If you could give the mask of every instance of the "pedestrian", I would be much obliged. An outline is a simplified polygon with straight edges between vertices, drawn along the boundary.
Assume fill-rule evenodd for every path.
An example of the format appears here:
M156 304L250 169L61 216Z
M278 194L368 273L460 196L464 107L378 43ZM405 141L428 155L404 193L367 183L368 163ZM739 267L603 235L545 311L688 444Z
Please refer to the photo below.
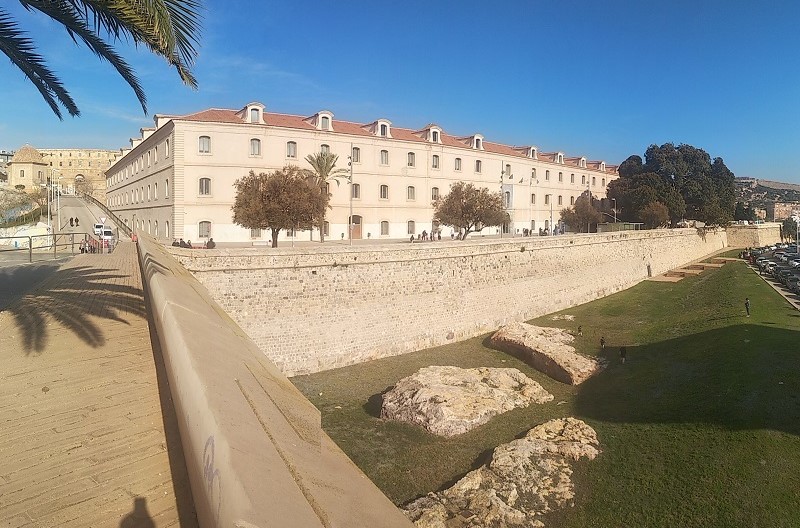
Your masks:
M179 247L179 243L177 239L173 239L172 246L175 247Z
M183 248L187 248L188 247L185 241L181 238L180 237L179 246L179 247Z
M411 234L410 237L410 242L413 243L415 239L414 234Z
M622 364L624 364L626 360L627 352L627 351L625 346L621 346L620 349L620 359Z
M73 227L74 227L74 219L72 216L69 221L70 222L70 226Z
M577 330L577 334L578 336L582 336L582 327L583 326L579 325Z
M193 247L191 241L192 240L187 240L186 245L187 248L192 249L193 249Z
M79 227L79 221L78 217L75 217L75 227Z
M605 340L604 336L600 338L601 351L605 349Z
M206 248L209 249L213 249L216 247L216 243L214 242L213 238L210 238L208 242L206 244Z
M442 230L438 231L437 236L437 240L440 241L441 241L441 231Z
M745 298L745 303L744 303L746 311L746 316L749 317L750 317L750 301L748 297Z

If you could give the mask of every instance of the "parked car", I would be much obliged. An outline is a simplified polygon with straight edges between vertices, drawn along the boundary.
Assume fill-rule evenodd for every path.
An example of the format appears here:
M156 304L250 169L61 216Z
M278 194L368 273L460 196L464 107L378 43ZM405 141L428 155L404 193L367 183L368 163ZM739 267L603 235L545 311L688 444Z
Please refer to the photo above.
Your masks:
M101 235L105 226L101 223L95 223L94 226L93 231L95 235Z
M107 227L103 227L102 231L99 235L100 240L103 247L109 248L113 248L114 244L114 234L111 228Z

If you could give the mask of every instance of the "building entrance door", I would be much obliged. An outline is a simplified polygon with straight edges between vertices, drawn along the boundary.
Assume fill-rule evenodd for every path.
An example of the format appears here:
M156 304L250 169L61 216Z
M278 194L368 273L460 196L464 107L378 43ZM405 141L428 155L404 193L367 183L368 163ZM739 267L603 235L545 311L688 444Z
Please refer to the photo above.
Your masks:
M351 221L352 239L356 240L362 238L362 217L359 215L353 215Z

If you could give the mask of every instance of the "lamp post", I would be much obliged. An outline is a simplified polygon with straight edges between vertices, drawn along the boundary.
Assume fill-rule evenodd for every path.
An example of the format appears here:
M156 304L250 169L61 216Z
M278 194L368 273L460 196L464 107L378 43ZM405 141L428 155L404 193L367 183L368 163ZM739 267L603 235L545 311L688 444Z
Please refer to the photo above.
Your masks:
M614 198L612 198L613 205L614 219L614 223L617 223L617 218L616 199Z
M353 171L353 161L352 157L353 151L353 144L351 143L350 155L348 157L348 163L350 171L348 180L349 180L350 191L349 204L349 217L348 222L349 244L351 247L353 244L353 196L354 192Z
M60 201L61 189L60 184L61 176L59 175L57 179L56 194L57 205L58 221L58 229L60 232L61 226L61 212Z
M549 202L550 206L550 223L549 227L550 233L547 234L553 234L555 233L553 225L553 206L552 199L553 195L551 194L546 194L547 200Z

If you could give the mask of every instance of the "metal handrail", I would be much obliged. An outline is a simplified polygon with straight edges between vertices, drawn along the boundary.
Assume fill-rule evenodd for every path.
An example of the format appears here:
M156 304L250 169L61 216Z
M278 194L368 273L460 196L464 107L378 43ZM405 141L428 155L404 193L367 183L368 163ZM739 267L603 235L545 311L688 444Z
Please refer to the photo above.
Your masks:
M90 195L86 193L82 193L81 195L85 200L90 201L95 205L99 207L107 216L111 218L118 227L120 229L129 237L133 236L132 235L132 229L123 222L117 215L107 208L107 206Z
M105 248L109 254L114 248L113 243L107 246L92 234L87 232L71 232L69 233L54 233L42 235L7 236L0 237L0 240L20 240L26 242L20 246L10 247L0 244L0 253L27 251L29 264L33 262L34 250L40 250L41 254L48 253L52 250L54 259L59 257L58 252L60 248L64 249L69 248L69 254L74 255L82 248L86 248L90 252L102 253ZM35 245L34 240L46 238L43 244Z

